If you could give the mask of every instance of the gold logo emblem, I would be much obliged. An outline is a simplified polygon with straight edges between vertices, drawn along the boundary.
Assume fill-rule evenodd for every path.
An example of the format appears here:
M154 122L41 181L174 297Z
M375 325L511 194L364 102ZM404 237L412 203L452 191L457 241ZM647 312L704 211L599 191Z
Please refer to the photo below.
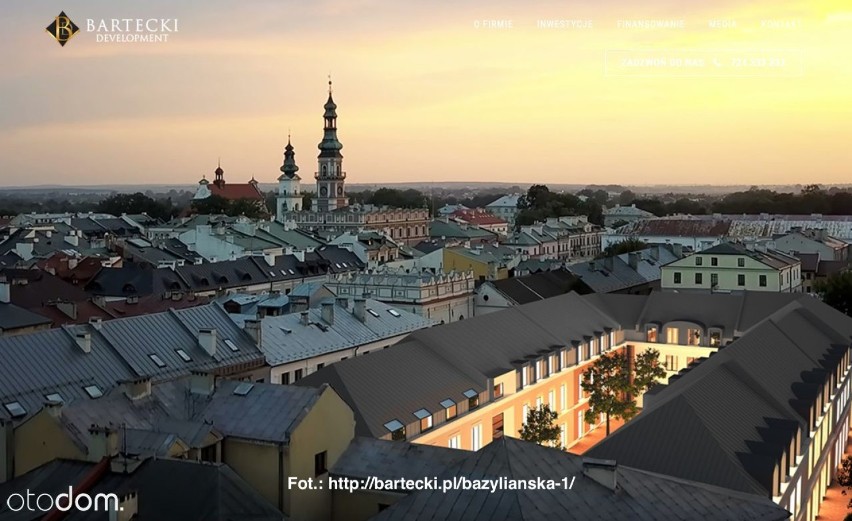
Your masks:
M54 21L45 29L62 47L79 31L79 27L74 24L73 22L63 11L59 15L55 17Z

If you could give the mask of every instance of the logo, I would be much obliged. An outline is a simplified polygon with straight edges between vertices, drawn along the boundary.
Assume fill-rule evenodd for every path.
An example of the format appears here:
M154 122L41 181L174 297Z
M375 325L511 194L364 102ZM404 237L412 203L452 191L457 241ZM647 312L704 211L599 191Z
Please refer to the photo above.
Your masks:
M45 29L62 47L79 31L79 27L74 24L73 22L63 11L59 15L55 17L54 21Z

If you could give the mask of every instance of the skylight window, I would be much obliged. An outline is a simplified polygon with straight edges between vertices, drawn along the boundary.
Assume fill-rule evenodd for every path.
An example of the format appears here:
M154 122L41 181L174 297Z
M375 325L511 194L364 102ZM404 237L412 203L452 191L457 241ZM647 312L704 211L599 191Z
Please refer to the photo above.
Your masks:
M280 271L283 276L287 276L287 271L286 271L282 269L281 271L280 269Z
M441 406L446 409L454 406L455 404L456 403L452 400L450 399L446 399L441 402L440 403Z
M474 389L470 389L468 390L463 392L463 395L467 398L472 398L479 395L478 394Z
M23 406L19 402L15 401L15 402L6 403L4 406L11 416L14 418L25 416L27 413Z
M423 419L427 417L431 416L431 414L428 410L424 409L419 409L421 410L416 411L413 413L417 418L422 420Z
M348 267L347 263L346 262L342 262L342 266L344 267Z
M399 430L400 429L404 428L404 425L400 422L399 421L394 419L389 422L385 423L384 426L387 429L391 432L394 432Z
M295 273L293 269L292 268L288 268L288 271L290 275L294 275Z
M103 396L103 391L96 385L90 385L83 388L86 393L87 393L90 398L95 399Z
M379 313L374 310L370 308L368 308L367 311L373 316L378 318L380 316Z
M339 263L335 263L335 267L339 269L341 268L341 264Z
M254 388L254 383L244 382L237 385L233 392L234 395L241 396L245 396Z
M45 395L45 399L50 402L53 402L64 403L64 399L62 397L59 393L53 393Z
M164 368L166 367L166 363L161 359L159 355L155 354L149 354L149 358L160 368Z
M231 339L225 339L224 341L227 347L233 352L237 352L240 350L239 349L234 343Z
M390 314L395 317L401 317L401 314L397 311L393 309L389 309L388 312Z
M176 352L181 359L185 362L190 362L193 360L192 359L188 353L182 349L176 349Z

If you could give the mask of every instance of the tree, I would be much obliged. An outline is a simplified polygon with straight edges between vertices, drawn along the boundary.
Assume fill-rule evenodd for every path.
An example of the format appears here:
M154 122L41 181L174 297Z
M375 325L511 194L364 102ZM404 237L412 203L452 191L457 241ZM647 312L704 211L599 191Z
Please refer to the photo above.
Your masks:
M624 191L619 195L618 200L619 204L624 205L628 205L632 203L636 198L635 193L628 189Z
M589 393L589 408L585 413L584 418L587 423L594 424L600 415L604 413L606 420L606 434L610 435L610 422L612 418L628 420L640 412L634 398L646 390L659 378L665 377L666 371L658 362L659 352L653 348L646 351L634 357L633 371L630 367L630 361L626 353L621 351L603 355L584 371L581 385L584 391Z
M843 459L837 473L836 477L838 485L842 487L842 494L846 495L848 489L852 489L852 455L846 455ZM852 508L852 499L850 499L847 508Z
M527 415L526 422L523 427L519 432L522 440L534 442L540 445L546 444L556 446L559 441L561 430L555 423L558 419L558 413L554 411L546 404L542 404L538 408L529 410Z
M170 203L155 200L151 197L140 192L130 194L115 194L99 202L96 207L97 212L119 216L123 214L138 214L145 213L152 217L162 219L170 219L172 212L172 207Z
M816 281L814 286L817 293L823 302L852 317L852 272L848 271L843 272L833 275L824 280Z
M620 242L611 244L604 249L598 257L601 258L609 257L631 252L641 250L647 247L647 245L643 240L632 237Z

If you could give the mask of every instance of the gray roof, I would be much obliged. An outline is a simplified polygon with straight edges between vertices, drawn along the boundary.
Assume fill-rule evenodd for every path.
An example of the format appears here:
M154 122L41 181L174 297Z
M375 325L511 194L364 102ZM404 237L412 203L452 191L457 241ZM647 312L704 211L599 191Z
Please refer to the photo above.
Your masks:
M683 520L780 520L789 518L787 512L767 499L677 479L619 465L615 469L618 490L614 491L584 473L584 459L580 456L503 436L439 476L439 482L457 477L493 480L503 478L516 482L542 479L555 481L561 485L566 478L571 484L570 490L560 487L550 490L521 489L465 490L459 487L444 491L432 490L413 493L371 519L376 521L395 520L422 521L439 519L449 521L540 521L559 519L644 520L678 519Z
M589 288L573 274L564 269L549 271L544 271L520 277L511 277L506 279L486 282L515 304L524 304L567 293L573 290L581 294L590 293Z
M138 518L162 521L230 521L236 520L281 521L285 516L226 465L169 459L148 459L130 474L108 471L93 483L88 491L91 495L113 493L120 495L133 491L138 492ZM90 479L97 464L59 459L33 470L16 479L0 485L0 492L5 498L20 490L29 490L37 495L46 493L55 496L73 486L77 488L85 481ZM6 521L32 521L43 518L44 512L28 512L26 508L18 512L10 512L5 501L0 505L0 517ZM72 521L107 521L109 514L105 512L72 510L63 518Z
M795 265L800 263L799 259L791 255L776 250L768 249L764 250L752 249L748 249L745 245L738 243L724 242L719 244L695 253L714 255L744 255L775 269L779 269Z
M316 385L328 382L355 411L357 434L380 437L389 433L383 425L394 418L406 424L415 421L414 411L424 408L434 412L441 408L440 402L448 398L458 402L465 401L464 391L471 389L482 394L489 378L513 370L517 361L539 356L558 347L571 346L571 342L607 328L617 328L619 324L573 292L545 300L415 332L391 349L352 358L332 364L300 380L296 385Z
M330 471L331 475L360 479L364 479L374 476L380 479L413 479L426 476L436 476L446 470L453 464L465 458L469 452L430 445L376 439L369 437L355 437Z
M430 237L437 238L454 238L465 239L488 240L496 240L497 234L488 230L474 226L460 224L454 221L445 219L437 219L430 222L429 229Z
M274 443L288 442L292 431L326 389L264 383L246 384L250 387L247 394L243 395L233 392L242 382L222 379L212 395L208 396L188 393L188 380L181 380L155 386L153 395L164 404L172 418L209 423L224 436Z
M47 324L51 324L51 320L43 316L13 304L0 302L0 334L5 331Z
M314 308L307 310L309 325L303 324L300 313L263 317L262 322L262 348L268 364L275 366L353 347L392 338L435 325L435 321L388 305L369 298L365 304L366 310L363 323L353 313L353 302L349 299L346 309L335 303L333 323L329 324L322 319L322 309ZM378 316L374 316L369 310L373 311Z
M516 194L511 194L502 196L497 199L486 205L486 207L512 207L516 209L520 195Z
M194 371L211 371L241 364L264 365L263 356L249 335L239 328L219 305L213 304L175 311L104 321L99 327L89 324L69 326L22 335L0 337L0 355L4 363L0 365L0 405L15 401L19 402L29 414L38 411L45 402L47 394L59 393L66 403L74 399L90 399L83 388L95 384L104 392L116 387L117 382L149 376L156 382L187 375ZM197 334L201 328L217 329L217 352L212 358L198 343ZM91 351L85 354L74 338L78 333L91 335ZM185 363L177 352L181 348L193 359ZM150 358L154 353L166 364L161 368ZM9 413L5 407L0 407L0 418L9 418ZM236 352L226 345L226 338L238 348Z
M781 438L798 428L810 431L801 407L810 407L809 382L833 371L829 361L848 349L852 328L852 319L810 297L800 296L752 327L742 336L709 358L671 380L669 384L656 392L639 416L585 453L594 457L615 459L631 466L740 491L769 496L773 495L771 445L789 443Z
M597 259L593 261L574 264L566 268L579 277L589 288L598 293L606 293L624 290L636 286L660 281L661 275L660 267L679 258L670 248L663 246L652 246L639 251L621 254L607 259ZM631 266L630 261L632 255L636 261L636 267Z

